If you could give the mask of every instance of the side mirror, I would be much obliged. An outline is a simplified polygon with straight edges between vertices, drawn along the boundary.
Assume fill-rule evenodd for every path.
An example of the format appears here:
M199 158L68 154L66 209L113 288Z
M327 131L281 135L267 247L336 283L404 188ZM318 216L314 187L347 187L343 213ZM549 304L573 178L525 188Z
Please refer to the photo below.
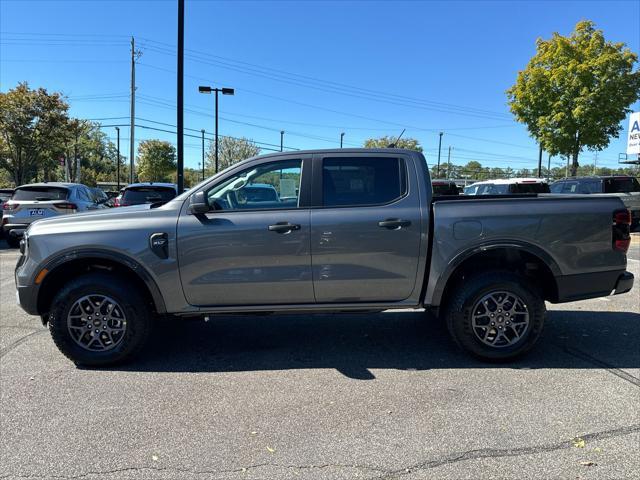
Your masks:
M210 207L205 196L205 192L199 191L190 197L190 203L188 208L190 213L195 215L200 214L204 214L210 211Z

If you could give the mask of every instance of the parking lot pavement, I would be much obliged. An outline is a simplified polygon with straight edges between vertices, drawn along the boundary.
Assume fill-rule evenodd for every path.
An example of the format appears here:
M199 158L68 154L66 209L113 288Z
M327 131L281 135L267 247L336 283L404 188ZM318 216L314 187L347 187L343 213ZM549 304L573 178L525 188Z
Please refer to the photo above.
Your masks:
M640 312L638 286L632 294L560 305L550 305L549 321L539 346L525 359L501 366L476 362L454 348L439 324L420 313L394 313L347 315L218 317L209 322L191 321L160 323L139 361L116 369L80 370L59 354L38 318L26 316L16 305L12 273L18 253L0 247L0 426L0 478L164 479L385 478L419 479L424 478L640 478ZM640 244L634 242L628 269L640 278Z

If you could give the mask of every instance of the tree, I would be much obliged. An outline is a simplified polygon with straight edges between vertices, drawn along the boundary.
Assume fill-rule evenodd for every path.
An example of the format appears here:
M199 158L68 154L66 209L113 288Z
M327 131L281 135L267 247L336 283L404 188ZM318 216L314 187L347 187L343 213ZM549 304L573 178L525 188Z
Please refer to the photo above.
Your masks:
M519 122L526 124L531 135L552 155L566 155L572 158L571 174L576 176L579 154L585 148L593 151L605 149L613 135L617 137L621 130L620 123L629 111L629 107L640 97L640 72L633 70L638 57L621 43L606 42L602 30L596 30L593 21L582 21L577 24L574 32L568 38L555 33L550 40L537 39L537 51L524 70L519 72L516 82L507 92L511 111Z
M147 140L140 142L138 150L138 177L140 181L150 181L157 182L168 181L171 177L172 173L176 170L176 150L170 142L158 140Z
M0 145L0 167L8 171L15 185L20 185L28 182L37 175L39 167L44 167L44 171L55 166L56 156L60 154L58 141L61 129L68 121L68 105L59 93L50 94L43 88L32 90L25 81L6 93L0 93L0 134L2 138Z
M234 138L225 136L220 138L219 143L219 149L218 162L220 172L234 164L246 159L260 154L260 149L252 140L245 138ZM215 144L211 141L210 143L206 158L206 167L207 175L215 174Z
M364 143L364 148L388 148L390 144L395 144L397 148L407 149L422 152L423 149L418 140L411 138L400 138L398 141L397 136L383 136L383 137L367 139Z

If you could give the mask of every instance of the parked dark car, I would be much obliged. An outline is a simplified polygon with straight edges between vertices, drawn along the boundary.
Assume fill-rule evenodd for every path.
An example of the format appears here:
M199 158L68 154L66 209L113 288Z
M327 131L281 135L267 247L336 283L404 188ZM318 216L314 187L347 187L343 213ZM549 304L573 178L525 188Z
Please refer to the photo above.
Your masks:
M434 196L459 195L460 191L458 187L454 181L448 180L433 180L431 183Z
M602 194L611 195L619 197L630 211L632 215L632 228L638 227L640 222L640 183L636 177L625 175L617 175L615 176L605 176L575 177L562 179L555 182L550 187L551 193L568 194Z
M115 200L113 206L120 207L150 203L165 203L176 197L177 193L177 185L170 183L142 182L144 183L136 183L128 185L122 189L120 194Z

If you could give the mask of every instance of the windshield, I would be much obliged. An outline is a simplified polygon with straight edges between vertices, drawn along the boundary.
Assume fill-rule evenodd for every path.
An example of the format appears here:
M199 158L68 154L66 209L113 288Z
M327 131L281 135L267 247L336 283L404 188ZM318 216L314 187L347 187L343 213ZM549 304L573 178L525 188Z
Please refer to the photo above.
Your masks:
M467 195L475 195L478 188L478 186L476 185L470 185L472 186L465 187L464 190L464 194Z
M66 200L68 198L69 190L62 187L58 187L38 186L36 187L20 187L16 189L12 197L13 200L36 201Z
M141 187L132 187L126 189L122 197L121 205L133 205L158 202L168 202L176 196L176 193L174 189L169 187L147 186Z
M604 180L604 193L623 193L640 192L640 184L636 178L632 177L618 177L614 178L608 178Z

